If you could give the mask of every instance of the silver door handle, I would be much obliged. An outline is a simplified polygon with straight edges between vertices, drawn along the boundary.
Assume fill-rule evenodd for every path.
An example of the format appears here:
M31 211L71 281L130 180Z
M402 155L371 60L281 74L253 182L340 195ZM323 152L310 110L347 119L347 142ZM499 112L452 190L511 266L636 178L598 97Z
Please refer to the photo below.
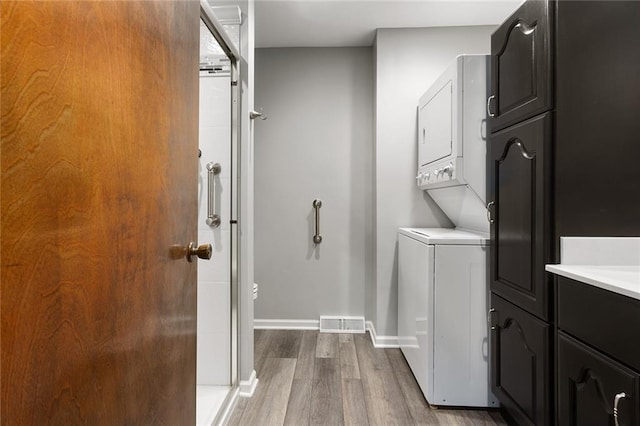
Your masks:
M313 237L313 242L316 244L320 244L322 241L322 237L320 234L320 219L319 212L320 208L322 205L322 201L318 199L315 199L312 204L312 205L315 210L315 234Z
M221 167L219 163L210 162L206 166L208 173L208 200L207 215L206 224L212 228L216 228L221 224L221 219L219 215L215 213L216 209L215 197L216 189L215 180L215 176L221 172Z

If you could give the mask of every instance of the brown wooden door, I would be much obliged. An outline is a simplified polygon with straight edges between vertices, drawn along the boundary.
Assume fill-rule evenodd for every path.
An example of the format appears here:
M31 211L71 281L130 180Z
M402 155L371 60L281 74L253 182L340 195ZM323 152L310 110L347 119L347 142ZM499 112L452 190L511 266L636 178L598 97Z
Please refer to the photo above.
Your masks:
M1 413L3 425L85 424L96 425L188 425L195 424L196 264L171 258L171 246L196 239L198 119L198 3L193 1L127 2L3 2L2 6L1 245Z
M544 269L546 263L550 263L550 224L550 159L551 121L549 113L491 135L490 150L490 181L493 206L491 206L492 220L490 228L492 245L491 255L491 290L522 308L545 320L549 318L549 305L551 282Z
M550 109L552 105L552 93L551 54L552 50L551 35L553 13L550 13L548 0L526 1L491 35L491 97L488 101L489 117L489 124L492 132L514 124Z

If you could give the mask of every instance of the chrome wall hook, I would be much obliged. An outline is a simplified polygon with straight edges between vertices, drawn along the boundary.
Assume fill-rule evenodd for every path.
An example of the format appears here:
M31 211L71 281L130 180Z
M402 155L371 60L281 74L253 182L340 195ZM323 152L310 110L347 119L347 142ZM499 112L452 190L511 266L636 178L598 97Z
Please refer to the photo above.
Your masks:
M257 111L255 110L250 111L249 115L251 120L258 118L261 120L265 120L268 118L266 114L265 115L261 107Z

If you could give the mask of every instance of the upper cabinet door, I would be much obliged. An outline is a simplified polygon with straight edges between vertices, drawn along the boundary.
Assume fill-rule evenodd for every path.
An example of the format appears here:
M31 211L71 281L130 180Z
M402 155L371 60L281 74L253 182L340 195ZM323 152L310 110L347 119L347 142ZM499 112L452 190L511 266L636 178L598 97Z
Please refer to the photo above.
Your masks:
M491 90L487 105L487 109L491 131L494 132L548 110L552 108L551 43L551 18L548 1L527 1L493 33L491 40Z
M490 184L492 195L489 207L491 215L491 290L543 320L547 320L549 315L549 284L544 267L550 260L549 219L550 210L549 201L549 149L551 134L551 117L548 113L492 135L490 147Z

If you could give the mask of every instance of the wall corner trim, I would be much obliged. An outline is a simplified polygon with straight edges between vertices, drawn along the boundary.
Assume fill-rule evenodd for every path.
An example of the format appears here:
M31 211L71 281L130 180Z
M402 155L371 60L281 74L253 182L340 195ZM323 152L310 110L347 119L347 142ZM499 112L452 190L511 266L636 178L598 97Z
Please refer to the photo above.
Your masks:
M367 320L366 325L366 329L369 333L372 343L375 348L399 348L398 340L398 336L378 336L375 329L373 322Z
M239 388L239 397L252 397L257 386L258 382L255 369L253 370L248 380L244 380L240 381Z

